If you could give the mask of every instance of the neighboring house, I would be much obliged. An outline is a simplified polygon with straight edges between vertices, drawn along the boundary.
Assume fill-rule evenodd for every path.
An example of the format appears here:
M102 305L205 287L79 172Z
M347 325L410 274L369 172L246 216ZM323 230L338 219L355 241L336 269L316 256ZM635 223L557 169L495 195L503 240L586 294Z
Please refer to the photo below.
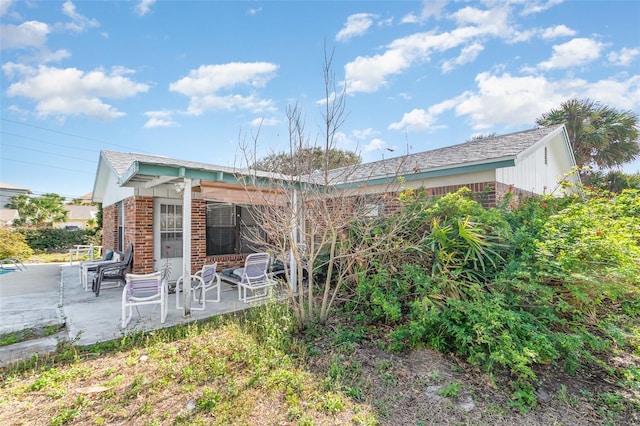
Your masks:
M0 227L9 227L13 225L14 220L19 218L18 210L14 209L2 208L0 211Z
M31 195L32 191L28 188L24 188L9 184L0 182L0 226L4 227L12 225L15 219L19 218L18 210L6 208L6 205L11 202L11 197L21 194Z
M32 191L28 188L24 188L9 184L0 182L0 208L6 208L6 205L11 202L11 197L21 194L31 195Z
M66 210L69 212L66 222L56 224L59 228L68 229L87 229L91 222L95 222L99 210L97 206L87 205L65 205Z
M167 264L171 265L173 281L186 270L195 271L206 262L219 261L219 267L233 266L241 262L250 249L243 238L255 224L250 213L255 206L239 179L250 175L256 185L268 185L270 174L262 172L248 174L232 168L157 156L101 151L92 200L103 204L103 247L123 250L128 243L134 243L134 272L142 273L157 270ZM564 126L554 126L477 140L458 145L352 167L348 178L332 184L358 187L364 193L389 191L387 184L402 175L405 187L424 188L434 195L442 195L465 186L478 193L485 206L494 205L508 193L562 195L564 190L558 183L560 178L578 184L577 174L571 174L575 162ZM344 168L333 173L333 177L346 176ZM183 252L189 260L183 260Z

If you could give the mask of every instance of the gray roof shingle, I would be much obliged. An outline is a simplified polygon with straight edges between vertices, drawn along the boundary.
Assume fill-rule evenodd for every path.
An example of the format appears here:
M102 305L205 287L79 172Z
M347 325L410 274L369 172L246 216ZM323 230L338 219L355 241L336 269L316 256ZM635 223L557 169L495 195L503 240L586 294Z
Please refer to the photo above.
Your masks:
M447 169L477 164L496 162L501 160L512 159L548 135L556 131L561 125L528 130L494 137L475 140L455 145L395 158L388 159L334 170L331 173L334 182L345 176L344 181L354 182L363 181L375 178L424 172L432 170Z

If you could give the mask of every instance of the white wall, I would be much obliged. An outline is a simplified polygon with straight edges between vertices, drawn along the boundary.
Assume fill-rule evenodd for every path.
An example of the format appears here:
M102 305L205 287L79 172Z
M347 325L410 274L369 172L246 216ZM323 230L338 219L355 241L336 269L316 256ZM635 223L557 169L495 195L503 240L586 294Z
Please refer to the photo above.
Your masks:
M559 188L559 182L565 174L571 171L571 162L562 133L558 133L555 137L537 144L529 151L524 153L516 159L516 166L496 169L496 180L507 185L513 185L518 188L540 194L562 195L564 191ZM546 149L546 162L545 159L545 147Z

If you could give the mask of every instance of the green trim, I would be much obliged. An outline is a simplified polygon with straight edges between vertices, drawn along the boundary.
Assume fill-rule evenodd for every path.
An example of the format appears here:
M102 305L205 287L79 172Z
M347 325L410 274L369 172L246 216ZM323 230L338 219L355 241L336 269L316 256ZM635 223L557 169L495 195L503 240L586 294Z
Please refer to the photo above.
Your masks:
M472 173L502 168L515 166L515 159L510 159L489 163L485 163L473 165L434 170L403 175L386 177L375 178L364 181L357 181L336 185L337 188L351 188L364 185L371 186L382 184L388 184L396 180L399 176L403 176L405 181L410 181L448 176L468 173Z
M209 171L200 169L193 169L182 166L161 165L157 164L142 163L135 160L127 171L118 182L120 186L126 185L131 180L138 175L155 177L160 176L165 176L179 178L186 178L197 179L202 181L217 182L232 184L244 185L246 180L251 181L252 185L263 186L265 187L273 185L274 180L263 177L256 177L252 175L241 175L237 178L235 174L218 170Z

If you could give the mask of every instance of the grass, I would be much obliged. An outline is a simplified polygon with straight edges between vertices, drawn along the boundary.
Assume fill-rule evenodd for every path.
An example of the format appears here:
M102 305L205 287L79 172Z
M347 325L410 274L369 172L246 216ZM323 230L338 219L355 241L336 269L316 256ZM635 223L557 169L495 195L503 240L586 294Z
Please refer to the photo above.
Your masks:
M1 370L0 424L176 424L257 424L268 418L270 424L376 424L375 415L367 404L355 401L342 391L323 387L322 381L304 368L304 348L291 339L286 339L280 334L281 326L288 321L286 315L279 318L263 310L241 318L220 318L204 323L129 336L118 340L83 348L61 347L58 353L48 358L36 358ZM267 315L274 331L265 333L260 315Z
M611 388L611 392L581 391L591 402L574 407L572 394L564 386L543 412L533 412L527 417L508 407L508 394L487 388L486 381L477 382L472 369L465 369L458 359L447 363L442 356L428 353L409 364L404 356L382 352L377 346L375 335L331 325L317 328L312 334L297 334L287 306L268 304L237 316L215 317L208 321L126 336L115 340L80 348L70 343L60 343L56 353L48 357L36 357L0 370L0 424L58 425L111 424L172 425L243 425L266 424L307 425L336 425L420 424L418 419L430 419L428 424L552 424L577 418L623 424L633 409L622 394ZM463 392L475 396L476 408L471 412L459 412L451 403ZM448 398L442 404L425 398L425 384L431 382L448 383L437 393ZM567 417L567 406L576 411L592 406L575 417ZM637 381L637 371L629 368L624 378Z
M6 346L25 341L42 337L50 336L56 334L60 329L60 325L49 325L44 327L38 328L30 328L5 334L0 335L0 347Z
M44 252L35 254L31 257L24 263L60 263L69 262L69 254L67 250L66 252L54 253L48 253ZM85 257L79 257L77 261L87 260L90 258L87 256ZM74 257L74 263L76 260Z

